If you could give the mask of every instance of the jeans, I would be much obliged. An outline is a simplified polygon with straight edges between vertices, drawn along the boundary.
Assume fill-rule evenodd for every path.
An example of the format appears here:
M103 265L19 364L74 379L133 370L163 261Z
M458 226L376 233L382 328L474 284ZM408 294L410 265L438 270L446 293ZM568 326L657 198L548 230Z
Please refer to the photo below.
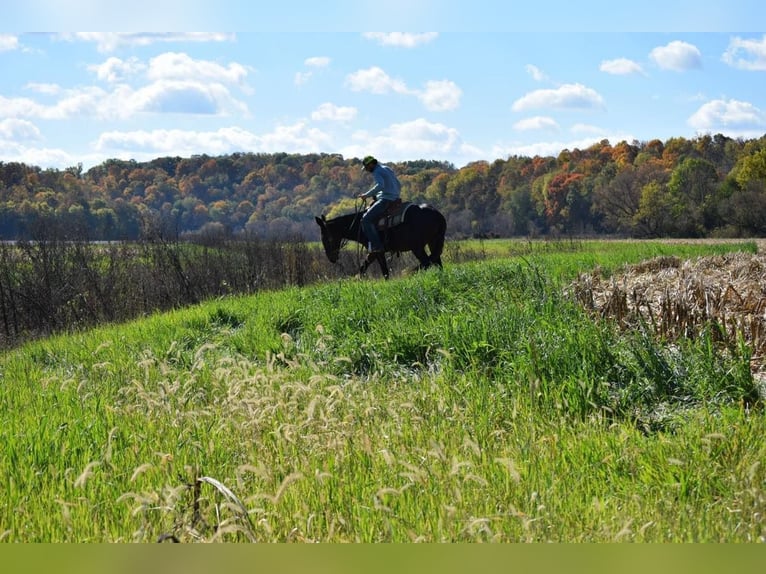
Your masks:
M368 239L369 243L368 247L370 251L383 251L384 247L380 238L376 225L377 221L383 216L391 200L383 199L378 199L373 204L364 214L361 221L362 230Z

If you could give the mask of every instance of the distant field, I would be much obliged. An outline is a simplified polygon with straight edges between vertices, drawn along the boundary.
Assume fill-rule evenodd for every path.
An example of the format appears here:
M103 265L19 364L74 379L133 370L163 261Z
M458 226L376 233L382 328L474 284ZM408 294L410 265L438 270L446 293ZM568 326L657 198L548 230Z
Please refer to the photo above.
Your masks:
M681 330L658 330L649 316L583 302L588 288L596 303L610 294L603 288L642 268L668 269L668 261L697 262L705 255L752 262L756 242L540 241L479 240L455 243L444 270L410 274L388 281L351 278L242 296L225 296L184 309L34 342L0 354L0 469L5 495L0 511L0 540L7 542L474 542L766 542L766 448L762 388L751 367L755 350L747 338L720 328L722 319L711 314ZM487 259L460 261L466 251L487 253Z

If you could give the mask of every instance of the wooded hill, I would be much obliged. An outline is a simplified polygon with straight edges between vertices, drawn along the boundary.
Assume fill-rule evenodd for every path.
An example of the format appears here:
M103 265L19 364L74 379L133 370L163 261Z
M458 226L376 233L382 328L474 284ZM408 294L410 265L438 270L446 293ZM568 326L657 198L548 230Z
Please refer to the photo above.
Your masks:
M401 178L403 199L434 204L448 217L448 232L452 237L485 236L503 237L554 234L616 234L629 237L749 237L766 235L766 136L751 141L718 135L612 144L606 139L586 149L563 150L557 157L511 157L490 162L474 162L460 169L449 163L425 160L385 163L391 165ZM0 239L34 238L36 230L51 223L92 240L125 240L140 238L147 224L158 225L179 237L196 233L241 233L272 238L319 237L314 215L336 215L357 209L355 194L372 186L372 178L360 169L360 160L335 154L239 153L222 156L165 157L146 162L109 160L84 172L81 165L60 171L11 162L0 164Z

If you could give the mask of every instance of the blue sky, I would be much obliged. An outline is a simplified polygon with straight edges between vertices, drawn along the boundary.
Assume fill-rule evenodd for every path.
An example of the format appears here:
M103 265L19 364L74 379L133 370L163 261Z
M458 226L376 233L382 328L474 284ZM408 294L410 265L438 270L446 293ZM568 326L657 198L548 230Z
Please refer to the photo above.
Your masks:
M6 5L3 28L20 30L71 29L113 29L103 33L0 31L0 159L61 169L81 163L86 169L109 158L148 160L163 156L219 155L237 152L339 153L348 158L374 154L383 161L427 159L450 161L459 168L472 161L506 158L510 155L556 155L564 148L586 147L602 139L640 141L721 133L732 137L755 138L766 135L766 10L756 2L730 2L707 6L693 2L642 2L632 7L607 3L546 3L543 15L531 2L335 2L316 7L316 3L284 2L261 6L241 2L188 2L181 1L113 3L87 0L54 2L30 1ZM369 32L389 29L410 32Z

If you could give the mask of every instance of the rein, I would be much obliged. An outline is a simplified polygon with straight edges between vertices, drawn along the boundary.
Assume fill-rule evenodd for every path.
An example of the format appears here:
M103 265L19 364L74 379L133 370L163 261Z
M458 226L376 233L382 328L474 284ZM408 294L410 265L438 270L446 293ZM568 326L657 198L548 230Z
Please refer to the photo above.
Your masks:
M364 207L365 201L363 198L359 198L355 203L355 210L354 217L349 225L349 232L357 220L362 212L361 208ZM357 235L356 239L357 247L356 251L357 265L358 265L361 259L361 253L364 248L361 242L361 222L360 220L357 230ZM348 239L342 239L341 248L347 243Z

